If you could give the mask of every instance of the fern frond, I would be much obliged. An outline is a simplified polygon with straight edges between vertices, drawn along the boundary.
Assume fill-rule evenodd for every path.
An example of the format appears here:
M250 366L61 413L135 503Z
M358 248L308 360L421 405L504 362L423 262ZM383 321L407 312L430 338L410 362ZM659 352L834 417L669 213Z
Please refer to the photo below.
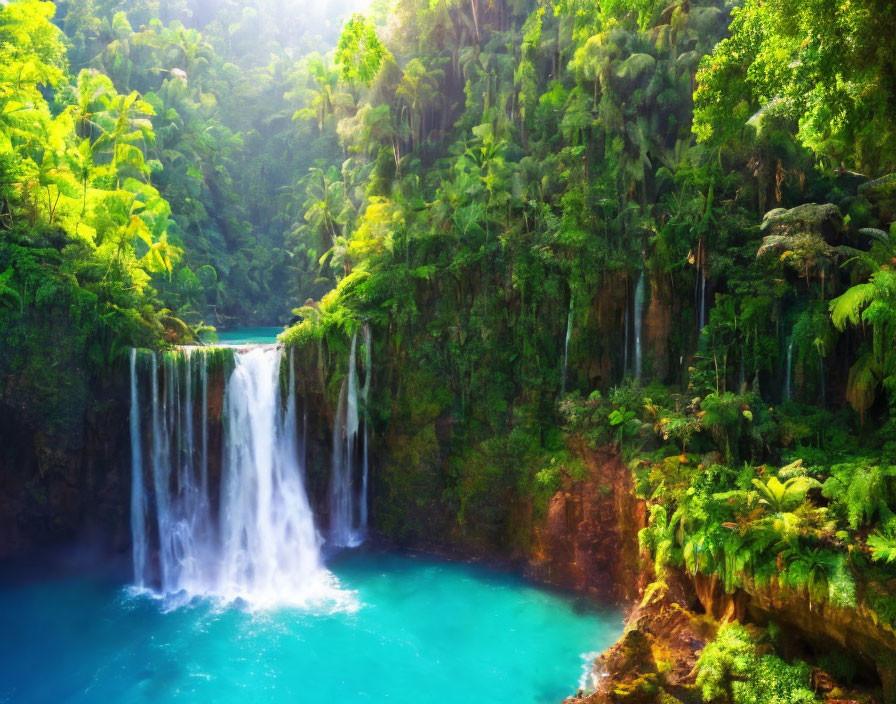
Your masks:
M832 300L830 304L830 310L833 323L841 333L846 327L847 322L856 326L859 322L861 313L873 298L874 292L874 287L870 282L854 285L840 296Z

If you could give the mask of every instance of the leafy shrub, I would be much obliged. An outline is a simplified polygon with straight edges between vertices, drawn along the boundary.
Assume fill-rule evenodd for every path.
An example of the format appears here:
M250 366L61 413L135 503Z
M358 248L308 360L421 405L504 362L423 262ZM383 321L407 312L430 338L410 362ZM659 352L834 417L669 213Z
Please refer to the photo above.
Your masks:
M852 529L856 529L863 525L871 525L876 521L889 521L893 516L893 508L896 504L896 466L874 464L869 460L863 459L831 466L831 476L824 484L823 495L831 500L831 509L838 517L846 520Z
M736 622L720 629L715 640L706 646L697 663L697 684L705 702L730 700L731 704L808 704L818 701L810 688L810 668L805 662L799 662L791 665L775 655L762 654L762 649L745 627Z

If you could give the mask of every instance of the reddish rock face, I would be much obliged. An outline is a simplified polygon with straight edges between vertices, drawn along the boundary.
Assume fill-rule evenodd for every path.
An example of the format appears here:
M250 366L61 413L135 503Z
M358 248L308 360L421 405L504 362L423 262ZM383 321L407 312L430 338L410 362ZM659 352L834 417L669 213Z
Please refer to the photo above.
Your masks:
M626 312L630 305L631 292L636 284L625 274L621 272L607 273L599 294L594 297L592 307L593 324L596 329L587 367L585 371L592 387L606 388L621 376L623 362L625 337Z
M585 458L589 477L581 483L567 479L563 488L552 497L544 523L535 529L535 549L530 563L534 577L551 584L587 593L597 598L630 601L636 598L639 586L637 531L646 524L646 510L643 502L635 499L630 472L615 452L590 450L584 443L578 443L576 449Z
M695 700L696 662L704 646L715 636L717 623L690 610L689 586L672 574L667 592L634 607L629 616L626 630L619 641L601 654L594 663L595 671L603 675L598 678L596 691L586 695L580 693L565 700L564 704L658 704L671 701L691 702Z

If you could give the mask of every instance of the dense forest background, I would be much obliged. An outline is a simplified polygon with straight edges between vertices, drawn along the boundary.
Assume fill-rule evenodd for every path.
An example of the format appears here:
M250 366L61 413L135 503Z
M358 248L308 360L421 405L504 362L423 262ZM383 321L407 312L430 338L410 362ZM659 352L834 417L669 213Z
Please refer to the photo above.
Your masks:
M74 400L131 346L159 347L239 324L297 322L282 339L317 357L332 397L338 394L351 339L365 322L373 329L374 390L365 414L382 435L378 518L384 531L403 538L445 532L485 546L520 542L511 513L527 500L543 512L549 495L585 468L569 449L569 436L622 450L650 507L650 525L641 536L660 584L671 567L717 576L729 590L775 584L814 603L853 609L890 634L896 623L896 272L896 17L889 2L714 0L399 0L364 8L325 2L297 9L285 0L227 3L12 0L0 6L0 312L5 401L52 434L66 426ZM843 678L862 675L862 665L839 653ZM749 647L740 632L715 654ZM877 668L881 680L896 676L892 657ZM796 693L805 675L783 665Z

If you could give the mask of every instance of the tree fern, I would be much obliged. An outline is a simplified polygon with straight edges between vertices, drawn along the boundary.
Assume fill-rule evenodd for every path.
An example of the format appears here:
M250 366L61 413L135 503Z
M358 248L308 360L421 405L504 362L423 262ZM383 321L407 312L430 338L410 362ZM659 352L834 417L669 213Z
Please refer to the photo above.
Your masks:
M839 331L845 330L847 323L858 326L862 312L874 296L874 287L871 282L854 285L841 295L830 302L830 309L832 321Z

